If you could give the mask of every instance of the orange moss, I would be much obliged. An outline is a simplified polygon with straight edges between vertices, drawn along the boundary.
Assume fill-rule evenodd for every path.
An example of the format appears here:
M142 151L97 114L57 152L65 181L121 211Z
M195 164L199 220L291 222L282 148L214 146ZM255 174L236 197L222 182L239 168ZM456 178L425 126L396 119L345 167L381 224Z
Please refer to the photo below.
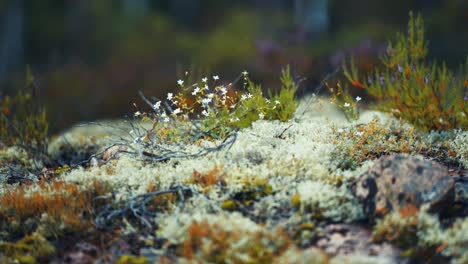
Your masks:
M93 199L95 195L100 195L106 192L106 188L99 183L95 182L89 191L84 191L79 185L60 181L56 181L50 182L42 181L34 185L25 185L14 188L8 191L0 197L0 215L8 219L16 220L20 222L24 221L30 218L40 219L43 213L55 220L74 230L80 230L90 226L92 219L86 219L83 215L93 211Z
M183 243L179 249L179 254L186 259L193 260L202 259L207 262L212 263L224 263L228 261L235 263L241 263L246 260L237 259L237 257L230 254L232 245L237 243L247 237L251 241L244 247L238 248L240 255L246 255L255 263L271 263L275 257L279 256L284 252L293 244L286 233L280 230L273 234L269 234L261 232L257 232L253 234L245 234L239 233L239 230L226 231L223 227L218 224L210 223L206 220L199 222L193 222L187 230L187 238ZM204 246L208 240L209 246Z
M203 174L195 170L193 172L192 179L192 183L198 184L201 186L205 189L211 186L215 185L219 182L224 185L225 184L225 180L224 179L225 173L223 172L224 168L224 166L220 165L222 166L215 166L214 168L207 172Z
M417 215L419 212L419 207L418 209L415 205L409 204L399 209L400 216L403 218L413 217Z
M379 123L379 119L373 119L370 123L357 126L353 129L340 131L336 129L333 130L337 135L333 142L333 143L337 145L346 157L360 164L366 160L371 160L380 157L380 156L395 153L410 153L417 152L427 147L420 139L420 137L415 128L410 128L406 129L397 124L391 123L387 125L382 125ZM352 144L349 146L343 147L342 138L352 139Z

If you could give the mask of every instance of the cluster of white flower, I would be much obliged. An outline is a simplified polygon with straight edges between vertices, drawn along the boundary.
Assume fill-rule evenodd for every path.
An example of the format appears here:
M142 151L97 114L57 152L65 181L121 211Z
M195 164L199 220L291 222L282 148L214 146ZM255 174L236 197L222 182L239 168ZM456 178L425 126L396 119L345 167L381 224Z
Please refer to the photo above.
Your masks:
M188 86L185 80L181 79L177 80L177 84L184 90L189 92L179 93L170 92L166 94L166 102L159 100L155 102L149 102L154 114L155 121L161 121L165 123L170 123L171 119L175 121L189 118L189 114L199 118L205 118L216 117L221 109L227 109L229 114L227 121L231 123L239 122L240 118L234 115L234 111L239 105L250 99L255 98L251 92L240 93L231 89L233 83L219 83L220 78L218 74L211 76L212 82L210 82L208 77L201 78L201 82ZM278 100L272 100L265 98L268 108L275 109L282 103ZM258 119L265 119L267 115L263 109L258 109ZM137 111L133 115L138 118L151 116L147 114ZM248 80L248 72L243 70L242 75L247 83ZM201 112L196 113L197 108Z

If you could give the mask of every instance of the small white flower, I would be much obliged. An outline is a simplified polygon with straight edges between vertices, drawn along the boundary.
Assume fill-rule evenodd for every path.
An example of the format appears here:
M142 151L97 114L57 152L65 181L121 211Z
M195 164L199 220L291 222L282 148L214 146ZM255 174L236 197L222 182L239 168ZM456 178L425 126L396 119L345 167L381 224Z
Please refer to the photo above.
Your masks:
M264 119L264 114L263 113L259 113L259 117L260 119Z
M207 116L209 116L209 113L205 110L203 110L202 113L202 115Z
M241 101L245 100L246 98L247 100L247 97L244 93L241 97Z
M161 118L162 116L163 118L167 116L166 112L164 112L161 114Z
M347 101L345 104L344 102L344 107L349 107L350 105Z
M218 75L214 75L216 76L213 76L214 81L215 80L219 80L219 76Z
M202 82L205 82L205 84L208 80L207 76L206 78L205 76L203 79L202 77Z
M221 94L223 95L227 93L227 91L226 87L221 87L220 90Z
M182 86L184 82L183 80L179 79L177 82L178 85Z
M205 85L204 88L205 90L209 90L209 86L207 85Z
M248 97L249 99L253 97L254 96L250 93L248 93L247 95L247 99Z
M209 98L213 98L214 97L214 93L210 93L206 96Z
M154 110L158 110L160 108L161 102L162 101L160 101L156 102L153 106Z
M174 110L173 113L174 114L176 115L180 113L181 112L180 108L178 108Z
M165 122L169 122L170 120L168 117L164 118L163 122L164 121Z
M361 97L357 96L356 99L357 102L361 101L363 99Z
M207 104L208 104L213 100L210 98L206 98L202 99L202 104L206 105Z
M272 109L276 109L277 108L276 104L275 107L274 105Z
M245 69L242 73L244 76L248 75L248 73Z
M270 104L270 100L268 99L266 99L267 104Z
M356 131L354 134L354 135L359 137L363 135L365 133L361 131Z
M276 105L280 104L280 101L276 100L275 99L275 103Z
M192 95L196 95L200 90L199 86L198 88L197 86L192 93Z
M167 96L167 100L172 100L173 98L173 93L168 93Z
M139 111L138 111L134 113L134 116L137 117L141 116L141 112Z

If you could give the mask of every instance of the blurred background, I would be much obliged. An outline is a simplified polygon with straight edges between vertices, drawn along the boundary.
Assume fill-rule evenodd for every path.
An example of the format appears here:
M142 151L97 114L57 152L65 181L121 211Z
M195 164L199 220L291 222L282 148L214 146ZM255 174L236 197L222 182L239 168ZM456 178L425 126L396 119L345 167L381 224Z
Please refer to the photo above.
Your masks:
M399 31L405 31L409 10L422 13L426 25L426 35L430 42L429 51L431 58L446 61L449 67L456 68L468 55L468 0L240 0L234 1L218 0L0 0L0 96L11 94L24 85L27 65L31 66L41 99L45 103L54 133L77 122L122 117L135 111L133 103L142 104L137 93L139 89L148 95L164 98L166 93L177 88L176 79L184 77L184 71L189 71L189 80L217 74L226 82L233 81L245 69L253 79L264 84L264 88L277 89L280 70L285 64L291 64L297 76L304 77L299 94L312 93L324 77L339 67L343 59L354 54L361 68L368 69L386 49L385 42Z

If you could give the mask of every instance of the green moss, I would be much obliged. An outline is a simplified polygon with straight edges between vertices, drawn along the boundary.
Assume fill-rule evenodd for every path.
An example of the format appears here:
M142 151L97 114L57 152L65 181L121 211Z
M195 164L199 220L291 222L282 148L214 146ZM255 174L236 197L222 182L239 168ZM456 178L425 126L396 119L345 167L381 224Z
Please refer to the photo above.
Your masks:
M291 202L293 205L294 206L297 208L299 208L299 207L301 203L301 196L298 194L296 194L291 197Z
M55 248L39 233L35 232L35 233L26 236L22 239L16 242L0 242L0 252L3 252L6 256L12 260L17 260L21 263L35 263L39 259L46 259L55 253Z
M149 263L149 259L145 257L141 256L123 255L115 262L118 264L142 264Z
M236 193L229 199L224 200L221 205L221 208L228 211L232 211L236 210L240 207L245 206L250 206L256 201L261 198L272 194L273 192L272 186L265 180L259 180L257 179L250 183L247 183L240 192Z
M223 201L221 205L222 210L233 211L238 208L237 207L236 202L230 199L227 199Z

